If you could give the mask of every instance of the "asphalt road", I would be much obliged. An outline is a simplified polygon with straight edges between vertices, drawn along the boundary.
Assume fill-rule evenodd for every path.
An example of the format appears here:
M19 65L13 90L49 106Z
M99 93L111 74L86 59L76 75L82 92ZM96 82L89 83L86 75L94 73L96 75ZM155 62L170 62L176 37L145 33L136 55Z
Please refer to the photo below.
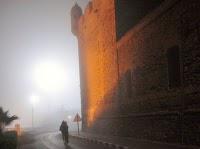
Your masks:
M69 142L68 146L65 147L60 134L59 132L45 132L41 133L27 132L28 133L24 134L20 140L20 144L19 149L111 149L101 144L96 144L87 142L83 140L73 138L69 138Z

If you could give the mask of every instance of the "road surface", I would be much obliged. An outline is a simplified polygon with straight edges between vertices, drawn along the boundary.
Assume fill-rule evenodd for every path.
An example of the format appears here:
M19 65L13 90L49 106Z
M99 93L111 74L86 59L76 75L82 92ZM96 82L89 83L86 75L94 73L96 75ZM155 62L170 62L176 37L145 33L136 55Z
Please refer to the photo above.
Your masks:
M33 133L27 133L21 138L19 149L111 149L101 144L90 143L83 140L72 138L69 139L69 145L65 147L62 140L61 136L59 132L51 132L35 133L31 132Z

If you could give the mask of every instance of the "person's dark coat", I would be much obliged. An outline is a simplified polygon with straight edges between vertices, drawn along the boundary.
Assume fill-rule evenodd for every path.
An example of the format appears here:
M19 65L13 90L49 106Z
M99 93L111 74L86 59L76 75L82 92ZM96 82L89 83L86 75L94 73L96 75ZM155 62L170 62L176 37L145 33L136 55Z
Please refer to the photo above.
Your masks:
M60 130L62 134L63 140L67 142L68 144L68 126L66 121L62 121L62 123L60 127Z

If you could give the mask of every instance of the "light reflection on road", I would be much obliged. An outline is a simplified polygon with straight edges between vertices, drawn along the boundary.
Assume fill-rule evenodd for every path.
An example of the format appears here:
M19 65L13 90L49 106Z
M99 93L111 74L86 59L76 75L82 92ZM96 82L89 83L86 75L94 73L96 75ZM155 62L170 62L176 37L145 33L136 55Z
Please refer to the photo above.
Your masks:
M49 132L47 133L33 133L32 132L31 137L34 137L34 141L30 141L32 142L28 144L23 144L18 148L21 149L106 149L108 148L102 145L85 142L78 139L72 138L69 139L69 145L68 145L65 147L60 133L58 132ZM30 138L30 133L29 136Z

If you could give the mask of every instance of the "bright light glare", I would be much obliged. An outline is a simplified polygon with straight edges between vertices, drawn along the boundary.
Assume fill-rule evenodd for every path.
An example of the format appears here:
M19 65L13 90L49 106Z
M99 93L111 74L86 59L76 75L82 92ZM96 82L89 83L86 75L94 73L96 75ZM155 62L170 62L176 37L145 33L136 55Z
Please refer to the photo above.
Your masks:
M42 63L36 66L35 73L35 80L38 86L45 91L51 91L49 92L57 91L61 90L64 86L66 82L66 76L65 69L60 66L62 65L58 65L60 64L50 62L45 62L47 63Z
M30 98L30 101L33 106L34 106L39 103L39 97L37 96L32 95Z
M68 119L71 120L72 118L71 114L70 116L69 114Z

